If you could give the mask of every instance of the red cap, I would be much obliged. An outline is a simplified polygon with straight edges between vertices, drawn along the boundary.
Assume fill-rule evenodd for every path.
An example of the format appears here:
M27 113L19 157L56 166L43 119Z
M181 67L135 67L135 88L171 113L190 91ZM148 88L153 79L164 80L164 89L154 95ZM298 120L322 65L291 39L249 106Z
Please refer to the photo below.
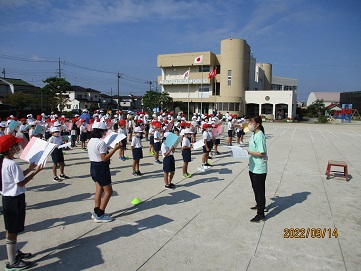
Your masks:
M191 123L187 122L185 122L185 126L188 127L192 126L191 125Z
M164 123L167 124L168 124L168 120L164 120Z
M184 117L186 115L183 113L182 112L181 117Z
M4 153L10 149L13 145L22 141L22 138L18 138L12 135L5 135L1 137L0 138L0 153Z
M122 115L124 113L121 111L119 111L119 115Z
M203 130L204 129L213 125L206 123L205 123L202 125Z
M21 118L20 121L22 122L27 120L25 118Z
M127 122L123 119L119 121L119 125L125 125L126 123Z
M174 112L170 112L170 115L173 116Z
M140 118L139 120L138 118L137 123L142 123L143 122Z

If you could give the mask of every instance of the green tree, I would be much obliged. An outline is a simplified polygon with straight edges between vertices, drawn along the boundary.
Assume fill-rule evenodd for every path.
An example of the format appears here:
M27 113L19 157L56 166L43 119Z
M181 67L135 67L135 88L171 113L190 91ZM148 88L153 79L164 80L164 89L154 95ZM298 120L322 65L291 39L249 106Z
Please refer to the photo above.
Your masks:
M314 105L315 108L317 113L317 116L320 116L321 114L321 110L323 110L325 106L323 99L318 99L311 104Z
M50 77L43 81L43 82L47 84L40 90L42 92L43 100L44 104L48 106L49 106L51 111L55 111L58 107L61 114L67 102L69 102L69 97L66 93L71 90L71 84L64 79L62 78L54 77Z
M13 94L8 94L5 98L5 103L10 105L13 108L17 110L17 113L16 113L18 116L19 111L34 104L35 102L35 98L31 95L27 93L22 92L18 91L20 92L16 92Z
M162 111L165 111L171 109L173 105L173 100L169 95L169 93L163 92L159 92L152 90L148 90L143 97L143 106L146 110L147 111L153 111L154 108L158 108Z

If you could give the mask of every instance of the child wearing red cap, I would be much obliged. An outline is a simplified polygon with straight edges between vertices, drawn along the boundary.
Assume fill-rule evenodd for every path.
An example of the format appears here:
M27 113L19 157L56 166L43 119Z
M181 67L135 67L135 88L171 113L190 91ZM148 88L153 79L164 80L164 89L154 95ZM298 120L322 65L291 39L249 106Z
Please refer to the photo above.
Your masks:
M17 237L20 232L24 231L25 217L25 209L26 205L25 200L25 185L39 172L43 169L42 165L37 166L33 163L29 165L28 169L22 171L19 165L14 160L14 155L20 152L21 148L18 144L22 139L10 135L6 135L0 138L0 168L1 172L0 177L0 189L2 196L3 211L6 233L6 248L9 263L6 263L6 270L21 270L30 266L31 262L23 260L33 257L31 253L24 253L19 250L16 250ZM32 173L28 175L31 171Z

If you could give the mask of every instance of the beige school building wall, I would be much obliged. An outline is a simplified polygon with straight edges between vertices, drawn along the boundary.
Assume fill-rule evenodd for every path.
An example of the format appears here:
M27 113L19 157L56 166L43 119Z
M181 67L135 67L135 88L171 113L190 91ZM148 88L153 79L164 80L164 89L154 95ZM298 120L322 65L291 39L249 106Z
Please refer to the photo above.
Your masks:
M220 54L215 54L209 51L158 55L157 61L157 65L161 70L161 76L158 77L158 82L163 92L167 92L176 101L180 101L189 104L190 113L212 113L214 112L235 114L241 116L250 114L247 110L247 100L255 102L252 97L259 97L259 94L252 94L252 89L271 90L272 78L272 65L268 63L257 63L253 57L250 47L245 40L229 38L221 41L221 47ZM293 116L292 102L288 102L284 104L290 105L284 115ZM207 74L217 66L217 77L209 79ZM203 62L195 64L195 58L203 56ZM190 71L188 79L183 77L184 73L189 70ZM271 93L271 95L275 101L278 92ZM279 99L283 100L284 95L280 94ZM256 104L262 104L262 100L258 100ZM285 111L285 105L281 109ZM250 96L248 100L246 96Z

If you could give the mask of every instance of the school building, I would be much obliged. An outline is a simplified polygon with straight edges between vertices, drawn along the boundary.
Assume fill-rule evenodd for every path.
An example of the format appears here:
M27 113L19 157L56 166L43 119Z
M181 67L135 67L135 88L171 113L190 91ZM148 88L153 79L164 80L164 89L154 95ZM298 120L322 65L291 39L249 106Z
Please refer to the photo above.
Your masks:
M158 55L157 64L161 70L161 74L158 78L158 84L161 85L162 91L168 92L173 99L189 104L190 113L196 112L209 113L217 112L235 114L239 116L246 115L271 115L275 118L294 117L296 113L297 101L297 92L298 80L289 78L277 77L272 76L272 63L257 63L246 40L229 38L221 41L220 55L209 51L173 54L164 54ZM216 77L208 78L209 73L216 67Z

